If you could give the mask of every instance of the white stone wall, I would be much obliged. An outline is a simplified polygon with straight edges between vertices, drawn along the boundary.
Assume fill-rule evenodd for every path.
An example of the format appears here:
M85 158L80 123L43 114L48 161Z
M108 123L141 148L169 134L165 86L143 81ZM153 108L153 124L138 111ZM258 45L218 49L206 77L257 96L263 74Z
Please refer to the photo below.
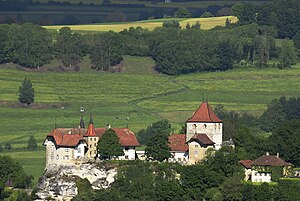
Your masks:
M118 159L121 160L135 160L135 154L136 156L135 147L123 147L124 156L123 154L123 156L119 156Z
M188 162L188 152L175 151L171 151L172 159L173 159L177 162L184 162L184 163Z
M252 170L251 177L251 181L254 182L271 182L271 173L262 172L258 172L254 170Z
M74 163L74 159L78 157L84 157L84 147L86 146L85 143L79 145L80 151L82 152L75 151L75 148L73 147L56 147L53 141L50 140L50 141L46 139L45 143L44 144L46 147L46 166L53 164L58 164L63 165L70 164Z
M88 146L83 142L80 143L80 144L75 147L74 154L74 159L83 158L84 158L85 154L84 149L85 151L85 147Z
M222 132L223 134L222 127L222 123L201 123L191 122L187 122L187 136L186 141L187 141L195 134L206 134L212 141L216 143L215 146L215 147L218 151L219 148L221 148L222 142Z

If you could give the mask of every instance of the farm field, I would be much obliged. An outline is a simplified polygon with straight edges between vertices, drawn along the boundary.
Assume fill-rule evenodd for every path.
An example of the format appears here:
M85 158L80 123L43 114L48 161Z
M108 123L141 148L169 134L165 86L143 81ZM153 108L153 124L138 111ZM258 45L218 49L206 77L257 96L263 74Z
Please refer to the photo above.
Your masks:
M149 20L133 22L125 23L111 24L98 24L76 25L66 25L66 26L70 27L70 29L74 31L89 32L89 31L94 32L112 31L119 32L125 30L123 29L128 29L131 27L140 27L152 30L157 27L161 27L163 23L163 21L168 20L176 20L180 21L181 28L182 26L184 29L187 23L193 24L197 22L195 21L199 21L201 25L201 29L207 30L217 26L225 26L225 22L227 18L233 23L237 22L237 18L233 16L224 16L222 17L200 18L196 18L182 19L180 18L176 19L176 18L156 20ZM65 25L59 25L61 26L44 26L44 28L51 30L57 30L65 26Z
M24 167L27 172L35 176L35 182L44 170L45 154L42 145L44 138L55 126L60 127L77 127L80 117L80 107L85 107L84 118L87 125L89 113L93 112L95 127L102 127L109 123L114 127L128 127L135 132L160 119L167 119L173 124L174 134L178 132L185 121L197 108L205 96L214 108L218 104L223 104L226 110L234 110L240 112L249 112L259 115L265 110L268 103L273 99L282 96L299 96L300 86L300 64L294 66L290 69L281 70L272 68L266 69L238 69L222 72L202 73L178 76L167 76L156 73L153 69L154 61L147 57L139 57L125 56L121 73L110 73L93 71L86 68L79 72L41 72L23 71L12 68L0 68L0 116L1 134L0 144L12 143L13 151L0 152L0 155L9 155L17 159ZM17 103L18 93L18 88L24 78L30 78L36 91L35 104L29 107L23 106ZM40 148L36 151L24 151L27 145L27 140L32 133L36 137Z

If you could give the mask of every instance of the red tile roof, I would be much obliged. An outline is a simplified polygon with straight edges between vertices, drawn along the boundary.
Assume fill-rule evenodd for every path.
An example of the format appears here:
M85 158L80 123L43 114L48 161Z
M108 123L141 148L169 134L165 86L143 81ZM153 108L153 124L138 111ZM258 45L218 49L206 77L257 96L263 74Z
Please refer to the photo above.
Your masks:
M196 141L202 144L207 145L214 145L215 143L205 134L196 134L187 142Z
M243 165L246 169L251 169L251 167L252 161L250 160L242 160L238 162Z
M252 164L252 166L290 166L291 164L286 162L280 158L275 155L264 155L254 161Z
M119 139L119 143L123 146L140 146L139 142L137 140L135 135L130 129L124 128L113 128L112 131L113 129L116 133ZM103 134L106 130L106 128L95 128L96 134L100 139L100 141Z
M96 137L96 132L95 131L94 124L92 123L90 123L87 129L87 131L84 136L87 137Z
M184 134L174 134L168 137L169 144L169 148L170 146L171 151L179 151L184 152L188 151L189 148L187 144L186 143L186 135Z
M87 135L87 133L90 134L89 129L80 129L70 128L72 129L64 128L57 128L59 129L54 129L51 133L46 136L49 137L54 137L54 139L58 145L63 146L75 146L78 144L74 145L76 143L76 139L85 139L82 137L97 137L101 138L103 134L107 129L105 128L94 128L92 134L93 135ZM126 128L113 128L113 129L116 133L119 139L119 143L123 146L140 146L139 142L138 142L134 133L130 130Z
M214 112L211 107L207 102L203 102L195 112L192 117L187 120L187 122L197 122L214 123L221 123L222 121Z
M60 146L74 147L78 145L80 141L85 141L82 134L83 133L83 132L76 129L58 128L60 129L55 129L46 136L49 137L53 137L57 145ZM80 132L81 134L79 134Z

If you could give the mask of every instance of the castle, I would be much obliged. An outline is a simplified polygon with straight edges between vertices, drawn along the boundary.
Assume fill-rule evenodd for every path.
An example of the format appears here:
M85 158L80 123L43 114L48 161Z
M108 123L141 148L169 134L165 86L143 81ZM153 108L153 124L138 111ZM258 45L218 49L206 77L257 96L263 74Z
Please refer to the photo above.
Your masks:
M211 107L207 102L203 102L190 118L186 122L186 134L176 134L169 136L169 145L172 157L169 161L175 161L187 164L194 164L203 159L207 154L207 149L212 148L218 150L222 145L222 132L223 122L214 112ZM87 129L85 128L83 118L81 117L79 128L56 128L49 133L45 139L44 144L46 147L46 166L52 164L71 164L84 159L93 159L97 157L97 144L106 130L111 128L95 128L92 117L91 115L89 124ZM140 145L134 133L129 128L112 128L116 133L119 139L119 142L123 148L124 155L116 158L120 160L135 160L137 156L144 155L144 152L138 153L136 151L136 147L140 146Z
M185 162L189 164L194 164L203 159L206 155L209 148L212 148L217 150L221 148L223 142L222 140L223 130L222 132L223 123L221 119L215 114L208 102L203 102L195 112L194 112L193 116L186 121L186 134L177 134L169 136L169 143L172 155L175 161L181 162Z

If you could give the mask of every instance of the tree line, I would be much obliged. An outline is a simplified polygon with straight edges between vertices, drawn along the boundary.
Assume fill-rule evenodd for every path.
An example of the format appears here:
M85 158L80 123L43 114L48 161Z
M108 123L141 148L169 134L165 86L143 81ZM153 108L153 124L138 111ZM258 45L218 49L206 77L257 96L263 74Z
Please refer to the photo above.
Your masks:
M38 68L56 59L65 67L72 67L76 69L80 69L80 63L86 55L91 59L91 68L99 70L107 70L111 67L119 63L123 60L122 55L145 56L149 56L153 58L156 63L156 70L164 74L175 75L207 71L222 71L238 67L257 67L262 68L270 66L274 66L280 68L286 68L296 63L298 49L293 45L298 43L297 38L293 40L286 39L281 41L280 45L276 45L275 38L278 32L274 27L265 25L260 25L253 23L240 26L231 25L228 20L227 27L223 28L219 27L207 31L198 29L202 25L198 23L191 25L185 29L180 29L179 23L175 21L167 22L166 21L164 26L151 31L139 27L126 29L118 33L112 32L108 32L96 34L80 34L72 31L67 27L62 28L56 32L50 32L40 26L29 23L22 24L0 25L0 64L12 62L28 68ZM276 61L274 63L270 64L270 60Z

